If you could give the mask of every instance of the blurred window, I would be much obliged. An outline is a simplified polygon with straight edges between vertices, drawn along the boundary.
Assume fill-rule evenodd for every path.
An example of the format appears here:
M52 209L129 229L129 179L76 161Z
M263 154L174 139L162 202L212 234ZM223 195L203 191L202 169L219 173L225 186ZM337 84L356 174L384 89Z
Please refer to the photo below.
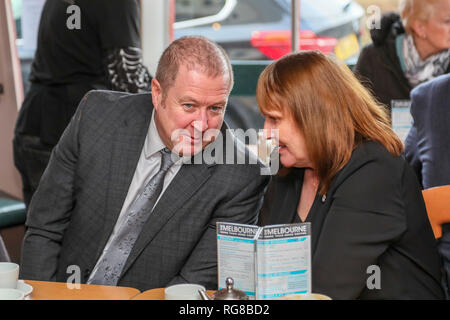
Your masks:
M12 0L13 15L15 20L16 26L17 38L20 39L22 38L21 15L22 17L22 0Z
M278 21L282 19L284 10L280 10L280 6L272 0L266 1L268 0L238 0L235 8L229 16L229 17L222 22L223 25L248 24L260 23L273 22Z
M225 4L225 0L176 0L176 22L182 21L210 16L218 14Z
M188 35L201 35L215 41L223 47L232 60L272 60L277 59L290 52L291 0L208 0L176 0L176 7L175 38ZM362 38L364 30L363 20L365 12L358 0L300 0L300 26L300 50L318 50L328 55L335 55L349 64L355 64L362 44Z
M362 6L365 11L365 16L362 33L361 42L363 46L367 44L373 42L370 35L370 31L367 26L369 24L367 19L371 19L378 9L381 15L387 12L397 12L400 0L358 0L358 3Z

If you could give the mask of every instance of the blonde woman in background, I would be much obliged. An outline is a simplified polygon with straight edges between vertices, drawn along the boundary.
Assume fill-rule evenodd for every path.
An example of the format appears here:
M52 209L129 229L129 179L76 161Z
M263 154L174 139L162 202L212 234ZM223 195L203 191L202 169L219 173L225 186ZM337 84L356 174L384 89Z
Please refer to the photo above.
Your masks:
M450 71L450 0L400 0L399 11L400 15L393 13L383 16L381 20L381 28L371 30L372 43L364 48L361 53L355 70L363 84L372 90L377 100L391 108L392 100L409 100L411 90L418 85Z

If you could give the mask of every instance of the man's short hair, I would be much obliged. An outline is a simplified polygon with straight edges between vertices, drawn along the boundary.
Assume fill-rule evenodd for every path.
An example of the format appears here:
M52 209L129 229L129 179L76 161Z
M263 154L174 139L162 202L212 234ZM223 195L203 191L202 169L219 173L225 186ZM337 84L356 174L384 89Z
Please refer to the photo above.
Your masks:
M229 59L223 48L214 42L204 37L198 36L185 36L174 41L165 49L159 61L155 77L166 92L175 81L181 64L188 68L188 70L197 70L213 78L223 75L228 75L230 83L229 89L231 93L234 83L232 67Z

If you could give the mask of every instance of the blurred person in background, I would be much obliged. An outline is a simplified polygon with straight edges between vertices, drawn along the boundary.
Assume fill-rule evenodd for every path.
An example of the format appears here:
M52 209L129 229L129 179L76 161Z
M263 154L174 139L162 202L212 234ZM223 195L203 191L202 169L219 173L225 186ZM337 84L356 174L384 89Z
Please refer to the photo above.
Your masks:
M376 98L390 109L394 100L409 100L411 90L418 85L450 71L450 0L401 0L399 6L400 15L393 13L386 14L382 17L379 30L374 28L370 31L373 43L363 48L358 61L355 70L363 84L372 90Z
M411 93L411 114L413 118L413 124L407 137L405 144L405 154L406 158L416 173L424 189L432 188L439 186L450 185L450 75L443 75L429 82L423 84L414 89ZM442 236L439 240L439 250L442 256L447 279L444 283L447 287L447 293L450 286L450 223L442 224Z
M138 0L47 0L42 11L38 35L38 42L30 76L31 87L25 98L16 124L14 143L14 162L22 177L24 201L27 208L49 160L51 152L71 119L82 97L89 91L95 89L109 89L136 93L150 90L151 77L142 63L140 36L140 7ZM68 10L71 5L76 5L79 11Z
M413 119L413 123L405 142L405 154L406 158L415 171L424 189L432 188L437 186L450 185L450 75L443 75L429 82L423 84L414 89L411 93L411 114Z
M272 130L278 130L280 160L284 173L273 178L266 193L258 224L263 225L304 222L311 222L312 292L328 295L334 299L444 299L444 293L440 283L441 279L440 261L434 236L427 215L420 187L414 172L402 156L403 145L390 127L388 116L347 67L338 63L318 52L306 51L284 57L268 66L259 78L257 89L257 100L262 114L266 117L265 128L270 139ZM378 266L381 286L373 288L367 286L370 266Z

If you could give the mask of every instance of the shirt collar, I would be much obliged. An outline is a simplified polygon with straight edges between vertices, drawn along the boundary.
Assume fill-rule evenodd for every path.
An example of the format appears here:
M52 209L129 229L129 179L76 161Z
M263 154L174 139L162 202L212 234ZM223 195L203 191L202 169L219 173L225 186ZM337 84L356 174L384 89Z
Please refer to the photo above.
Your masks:
M152 116L144 147L145 157L148 159L166 147L166 146L161 139L155 123L155 110L152 111ZM189 164L192 160L192 156L182 156L175 164ZM204 151L210 149L208 148L213 148L217 141L215 141L204 148Z
M166 147L162 140L161 139L156 126L155 121L155 111L153 110L150 124L144 148L145 156L147 159Z

